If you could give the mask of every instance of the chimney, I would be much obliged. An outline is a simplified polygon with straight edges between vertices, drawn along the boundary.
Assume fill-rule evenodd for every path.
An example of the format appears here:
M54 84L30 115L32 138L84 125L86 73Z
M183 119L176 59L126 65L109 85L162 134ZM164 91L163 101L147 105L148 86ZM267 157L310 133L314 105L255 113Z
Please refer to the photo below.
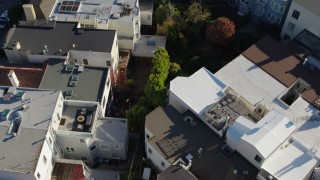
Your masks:
M24 4L23 7L25 14L27 22L28 21L35 21L36 19L36 15L32 4Z
M13 87L19 87L19 82L14 71L12 70L11 69L8 75L10 81Z

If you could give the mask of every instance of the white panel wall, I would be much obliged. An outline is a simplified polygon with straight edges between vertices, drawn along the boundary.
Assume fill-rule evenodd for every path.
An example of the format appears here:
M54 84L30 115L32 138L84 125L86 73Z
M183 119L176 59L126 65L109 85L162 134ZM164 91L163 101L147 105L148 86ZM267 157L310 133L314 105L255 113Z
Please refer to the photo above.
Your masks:
M45 140L39 156L37 165L35 170L34 177L39 180L45 180L50 179L53 168L53 164L52 162L54 159L54 152L51 150L50 145L47 138ZM37 177L38 173L40 174L40 178Z
M144 25L152 25L152 12L148 11L141 11L141 24ZM148 18L149 15L149 20Z
M293 1L289 10L284 24L282 30L281 35L282 39L286 33L287 34L292 38L299 34L303 29L307 29L308 30L317 36L320 37L320 17L303 7L299 4ZM292 14L294 10L296 10L300 12L299 18L298 19L292 18ZM289 22L295 23L295 27L293 31L289 31L288 26Z
M180 114L183 114L187 109L188 111L188 106L178 97L171 91L169 93L169 105L171 105L178 111L179 111Z
M259 153L255 147L250 144L249 144L246 142L241 140L241 138L239 142L234 141L233 139L228 136L228 132L227 134L226 141L228 145L235 149L236 150L250 162L256 167L259 169L260 169L264 161L263 156ZM262 159L260 163L259 163L254 159L256 155L259 155Z
M170 165L170 163L161 156L147 141L146 144L146 150L147 158L151 160L153 164L154 165L161 171L163 171L169 167ZM148 152L148 148L150 148L152 152L151 154ZM164 166L161 165L161 162L165 163L164 164Z
M76 61L78 61L74 63L83 64L83 60L86 59L88 60L88 65L90 66L103 67L107 67L106 63L107 59L108 61L112 61L110 53L102 52L85 51L71 50L69 52L73 60Z

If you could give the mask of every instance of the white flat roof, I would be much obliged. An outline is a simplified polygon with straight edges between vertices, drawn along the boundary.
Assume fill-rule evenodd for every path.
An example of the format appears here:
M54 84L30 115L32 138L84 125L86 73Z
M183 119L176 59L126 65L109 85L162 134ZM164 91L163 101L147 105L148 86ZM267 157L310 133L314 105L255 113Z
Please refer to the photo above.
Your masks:
M22 100L15 96L11 97L9 101L4 101L3 95L7 88L0 87L0 113L5 109L11 110L8 117L9 120L0 119L0 169L3 171L10 171L26 173L34 172L45 138L52 116L55 107L59 96L60 91L52 90L46 90L23 88L17 88L15 92L24 92L25 96ZM20 114L21 120L20 126L18 126L17 136L6 136L12 121L16 122L17 114ZM27 109L26 110L22 110L24 104Z
M300 141L304 142L306 146L310 148L315 145L320 146L320 118L317 114L319 111L312 105L300 97L289 107L279 100L281 97L288 89L275 79L263 70L241 55L240 55L217 72L215 76L228 86L229 86L253 105L260 103L266 106L269 111L273 109L285 115L288 119L292 120L297 128L296 132L293 133Z
M231 138L238 139L237 134L244 141L245 141L249 144L253 145L262 156L266 158L280 145L291 135L296 128L292 121L291 121L286 117L282 114L274 110L272 110L263 117L259 122L255 124L251 121L242 117L238 118L235 124L231 126L228 133Z
M253 105L258 104L256 103L272 102L274 98L278 96L286 90L287 88L260 68L240 54L239 56L215 73L215 76L232 88L235 91L243 97L249 102Z
M106 23L110 20L116 20L127 21L131 22L133 17L137 16L139 12L139 8L137 6L137 0L131 0L125 1L117 0L117 4L114 0L90 0L90 2L85 1L73 0L69 1L76 1L80 2L80 6L76 12L72 12L66 13L59 12L60 7L63 1L67 0L58 0L55 4L50 16L51 17L55 16L58 21L67 21L71 19L95 20L99 23ZM122 15L124 11L123 10L124 6L132 10L128 14ZM115 19L113 18L115 14L119 14L119 18Z
M202 116L203 112L205 112L208 107L219 100L225 94L221 91L227 86L223 82L218 79L215 75L205 68L202 68L189 77L178 77L170 82L170 91L180 98L186 104L198 115Z
M304 179L308 173L312 170L315 165L317 164L318 160L308 155L308 149L305 148L298 143L293 140L293 141L286 146L277 150L270 158L266 160L262 166L262 168L275 177L280 180L281 180Z

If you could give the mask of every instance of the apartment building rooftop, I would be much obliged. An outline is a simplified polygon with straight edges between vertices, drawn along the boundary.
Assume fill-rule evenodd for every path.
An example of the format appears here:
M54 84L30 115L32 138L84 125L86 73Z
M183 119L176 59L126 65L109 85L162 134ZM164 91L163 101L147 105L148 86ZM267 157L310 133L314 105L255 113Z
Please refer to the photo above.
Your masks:
M127 121L126 119L122 119L116 118L107 117L105 118L99 118L97 122L96 128L96 132L94 136L95 140L107 142L125 142L126 137L127 133L128 126Z
M198 116L202 116L202 115L208 108L210 106L224 96L223 89L227 86L221 81L213 74L205 68L202 68L189 77L177 77L170 82L170 91L176 96L184 100L185 104L189 106Z
M62 91L65 98L68 99L87 101L100 101L102 97L108 75L109 68L103 68L83 66L66 65L64 64L65 60L63 59L49 59L47 62L47 68L44 75L40 88L45 89L57 89Z
M229 157L220 150L224 143L218 136L201 122L194 114L189 111L182 115L171 106L163 108L160 106L146 116L146 121L145 126L154 136L149 141L150 145L164 158L171 164L172 164L180 158L185 160L187 155L191 154L192 158L192 165L189 171L194 174L197 178L202 179L254 179L258 171L252 165L241 157L236 152ZM187 116L191 117L196 122L196 126L191 126L186 123L183 118ZM239 172L248 171L247 175L234 174L234 169ZM199 155L199 148L203 149Z
M48 21L38 25L29 25L17 26L9 30L5 42L4 49L10 49L15 48L25 50L30 54L35 55L43 55L66 56L69 50L87 51L102 52L111 52L112 47L114 39L115 39L116 31L112 30L83 29L77 28L78 23L74 22L62 22Z
M8 88L0 87L0 144L1 153L0 154L1 159L0 168L3 171L11 171L25 173L34 172L36 167L48 127L51 121L52 114L56 105L60 92L55 90L47 90L23 88L14 88L12 87Z
M175 180L179 179L188 180L198 180L191 172L185 169L179 165L172 165L158 175L157 179L160 180Z
M68 131L91 133L94 127L95 122L97 118L97 113L98 115L99 111L97 111L97 103L91 103L73 102L65 101L63 104L63 110L61 119L57 130L60 131Z
M12 85L8 76L11 70L14 71L19 81L19 87L23 87L38 88L40 84L45 71L46 65L31 65L25 64L21 65L15 64L3 64L1 65L0 66L0 86L12 86Z
M139 13L139 9L137 0L130 0L126 1L122 0L94 0L89 2L87 1L73 0L69 1L63 0L58 0L55 5L52 11L50 16L55 19L59 21L67 21L70 19L81 19L94 20L98 23L107 24L109 20L114 20L127 21L131 22L133 17L137 16Z
M320 70L316 69L311 71L308 67L304 66L304 60L303 60L292 54L289 50L273 39L268 36L266 36L242 53L244 57L252 62L258 67L266 72L286 87L288 88L292 86L299 79L306 81L310 86L305 88L302 94L302 98L312 104L320 110L320 85L319 81L317 77L320 77ZM252 68L246 70L249 72L255 68L253 65Z

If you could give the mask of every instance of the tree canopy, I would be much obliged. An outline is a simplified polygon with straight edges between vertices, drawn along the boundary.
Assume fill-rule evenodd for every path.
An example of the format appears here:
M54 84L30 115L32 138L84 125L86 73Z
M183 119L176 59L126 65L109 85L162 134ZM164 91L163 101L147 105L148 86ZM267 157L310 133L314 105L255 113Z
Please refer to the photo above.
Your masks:
M165 83L169 73L170 63L170 59L167 51L163 48L158 48L156 49L154 58L152 59L153 67L147 83L145 89L145 94L147 98L150 102L153 107L154 107L165 104L166 94L166 88Z
M193 2L188 8L184 14L185 19L187 23L191 23L193 24L200 23L206 21L210 18L210 14L207 9L203 8L201 4L197 2Z
M235 33L235 26L234 22L229 19L225 17L219 17L221 18L217 18L215 21L208 23L206 33L206 37L208 41L214 43L218 44L223 45L227 44L231 40Z

